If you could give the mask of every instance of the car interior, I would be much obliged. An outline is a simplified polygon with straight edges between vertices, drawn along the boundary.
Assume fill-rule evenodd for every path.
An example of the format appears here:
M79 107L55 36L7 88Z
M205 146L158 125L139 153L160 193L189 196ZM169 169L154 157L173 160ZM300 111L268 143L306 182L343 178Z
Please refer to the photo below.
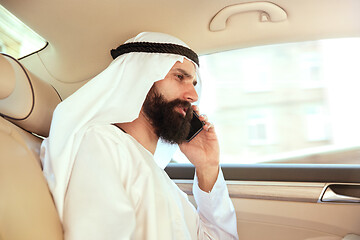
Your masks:
M53 112L58 104L107 67L111 61L110 50L142 31L164 32L180 38L202 57L237 49L243 49L280 44L347 38L357 39L355 46L360 46L360 0L291 0L258 1L246 0L208 1L204 0L194 1L125 1L121 0L95 1L41 1L0 0L0 6L19 21L24 23L44 39L42 46L33 51L21 55L13 51L21 40L8 41L14 27L4 16L0 20L0 65L0 240L35 240L63 239L63 232L60 220L43 174L40 158L41 141L48 136ZM290 163L279 158L271 163L243 163L240 157L229 163L223 163L222 167L232 201L236 210L239 239L252 240L360 240L360 157L359 142L333 155L316 153L309 164L296 155ZM191 187L195 169L189 164L172 161L165 170L178 186L193 200ZM356 60L346 64L347 59L339 59L347 65L354 65L356 74L348 81L359 82L360 75ZM356 104L352 110L354 119L358 119ZM26 38L22 28L20 34L16 35L18 39ZM360 132L349 129L356 138ZM253 141L252 149L260 143ZM340 85L346 80L337 79ZM219 71L227 71L226 66ZM314 138L321 135L309 135Z
M1 111L2 117L0 127L0 145L2 156L0 161L1 231L0 239L62 239L62 229L47 183L42 174L39 152L42 139L38 136L48 136L53 110L61 100L55 89L50 85L34 76L28 71L15 59L3 53L0 57L1 75Z

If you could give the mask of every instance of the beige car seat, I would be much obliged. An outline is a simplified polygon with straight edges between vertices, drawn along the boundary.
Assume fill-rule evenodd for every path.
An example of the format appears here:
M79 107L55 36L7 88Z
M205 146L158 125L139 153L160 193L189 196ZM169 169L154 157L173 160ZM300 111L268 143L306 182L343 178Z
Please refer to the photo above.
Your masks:
M0 240L57 240L63 239L63 232L59 218L45 179L42 173L39 155L42 138L48 136L53 111L61 99L52 86L40 80L28 71L15 59L7 55L0 54L0 161Z

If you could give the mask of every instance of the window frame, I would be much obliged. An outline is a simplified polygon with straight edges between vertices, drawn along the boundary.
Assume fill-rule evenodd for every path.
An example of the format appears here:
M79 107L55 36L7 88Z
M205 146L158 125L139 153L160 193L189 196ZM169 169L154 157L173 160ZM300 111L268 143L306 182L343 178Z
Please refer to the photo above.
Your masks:
M220 164L221 168L223 172L225 180L248 181L271 181L304 182L315 182L338 183L360 183L360 165L352 164ZM170 163L165 169L165 171L171 179L192 180L194 177L195 169L193 165L191 164Z

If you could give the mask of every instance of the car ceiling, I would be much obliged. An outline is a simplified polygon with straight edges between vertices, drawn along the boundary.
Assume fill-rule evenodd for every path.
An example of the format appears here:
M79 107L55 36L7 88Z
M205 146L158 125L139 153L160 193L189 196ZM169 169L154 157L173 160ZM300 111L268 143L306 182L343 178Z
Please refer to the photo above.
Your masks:
M287 18L280 22L261 22L259 11L252 11L234 15L227 19L225 30L219 31L210 31L209 26L210 22L219 11L227 6L258 1L232 0L184 0L180 1L160 0L147 1L143 0L128 1L122 0L72 0L0 0L1 4L48 41L49 45L37 54L49 74L59 81L65 83L75 83L89 79L97 74L107 66L112 60L109 53L110 49L115 48L129 38L143 31L149 31L164 32L178 37L184 41L200 55L238 48L277 43L320 39L324 38L360 36L360 0L279 0L271 1L286 12Z

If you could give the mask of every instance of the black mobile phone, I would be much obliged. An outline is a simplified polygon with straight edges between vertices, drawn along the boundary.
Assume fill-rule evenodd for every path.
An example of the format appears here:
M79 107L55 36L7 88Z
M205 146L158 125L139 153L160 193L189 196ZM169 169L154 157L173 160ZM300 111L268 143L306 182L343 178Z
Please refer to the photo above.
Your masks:
M186 139L187 142L190 142L196 135L202 131L204 124L202 121L201 122L198 115L194 110L193 112L193 118L192 116L190 131Z

